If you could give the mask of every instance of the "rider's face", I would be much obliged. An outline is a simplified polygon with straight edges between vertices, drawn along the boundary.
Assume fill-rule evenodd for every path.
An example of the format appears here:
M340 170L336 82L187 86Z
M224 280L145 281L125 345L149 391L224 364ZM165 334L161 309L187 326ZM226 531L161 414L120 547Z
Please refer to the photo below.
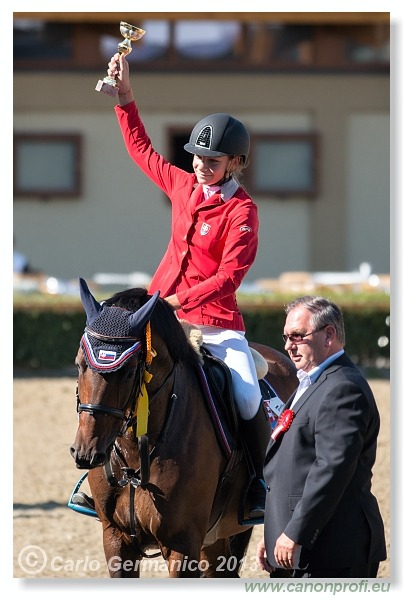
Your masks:
M224 178L228 171L231 160L230 156L221 156L215 157L194 155L193 162L193 168L197 178L198 183L210 185L216 184Z

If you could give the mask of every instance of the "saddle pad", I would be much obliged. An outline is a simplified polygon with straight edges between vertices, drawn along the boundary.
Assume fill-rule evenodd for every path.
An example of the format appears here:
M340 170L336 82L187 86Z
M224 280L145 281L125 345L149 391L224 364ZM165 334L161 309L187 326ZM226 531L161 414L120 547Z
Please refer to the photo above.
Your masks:
M229 459L237 443L238 422L237 411L233 400L231 375L227 366L220 359L204 353L204 365L199 367L198 373L203 393L217 437L225 456ZM266 378L258 380L268 423L268 427L275 428L279 416L283 408L284 404Z
M229 459L235 446L234 423L231 424L225 404L233 401L228 395L232 396L230 387L228 391L228 384L223 380L217 382L217 378L212 375L213 370L215 371L217 367L212 368L211 360L217 361L220 359L204 356L204 366L200 365L197 370L204 398L219 442L225 456Z

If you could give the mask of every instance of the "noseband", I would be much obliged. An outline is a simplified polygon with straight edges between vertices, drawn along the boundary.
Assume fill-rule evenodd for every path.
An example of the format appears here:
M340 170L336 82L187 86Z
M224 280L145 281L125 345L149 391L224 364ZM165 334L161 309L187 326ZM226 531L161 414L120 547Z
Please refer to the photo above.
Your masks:
M93 415L95 413L107 415L115 417L124 420L125 418L125 411L123 410L105 406L105 407L95 404L84 404L80 403L79 398L77 392L77 399L78 403L77 406L77 410L78 414L83 412L87 412Z

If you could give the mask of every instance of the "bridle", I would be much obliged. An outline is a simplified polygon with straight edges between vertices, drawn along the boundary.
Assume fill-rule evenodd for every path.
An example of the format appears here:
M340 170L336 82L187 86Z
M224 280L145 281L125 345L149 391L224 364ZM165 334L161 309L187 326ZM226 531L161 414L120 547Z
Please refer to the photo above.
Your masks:
M136 407L136 403L140 392L144 373L146 368L145 355L138 360L134 377L134 386L125 405L122 409L92 403L84 404L80 402L79 393L77 384L76 391L77 413L87 412L91 414L101 414L114 417L124 421L123 426L117 436L122 436L132 424ZM109 344L125 343L138 340L138 345L135 350L134 354L138 354L142 350L143 346L142 342L138 338L122 337L113 337L100 334L86 327L85 332L94 337Z
M107 458L104 464L106 477L109 485L123 487L129 484L129 506L130 536L133 543L142 557L151 558L161 555L161 551L148 555L142 547L136 531L136 513L135 494L136 490L140 485L144 490L148 486L150 474L150 459L159 443L163 443L165 436L165 432L174 417L174 407L176 403L177 397L174 391L175 385L176 362L173 362L171 369L157 389L154 388L150 402L154 401L167 385L172 381L172 388L167 412L164 418L164 424L155 441L150 452L147 430L148 415L144 420L144 411L149 412L149 402L146 384L150 382L152 375L149 371L152 360L157 354L151 345L151 328L149 320L145 328L143 340L136 337L117 337L104 335L94 331L87 326L83 335L91 336L109 345L133 344L130 350L130 356L138 356L134 374L134 384L127 401L122 409L98 404L85 404L80 401L77 382L76 395L77 413L87 412L93 415L98 414L116 418L123 422L122 428L117 434L107 453ZM136 429L140 467L136 470L123 465L118 455L117 438L123 435L133 427L133 420L137 420ZM114 451L123 475L117 481L111 466L111 454ZM84 352L85 359L87 366L97 372L107 374L107 369L102 370L102 365L95 365ZM140 435L139 430L145 424L146 431ZM125 359L115 370L119 370L126 361Z

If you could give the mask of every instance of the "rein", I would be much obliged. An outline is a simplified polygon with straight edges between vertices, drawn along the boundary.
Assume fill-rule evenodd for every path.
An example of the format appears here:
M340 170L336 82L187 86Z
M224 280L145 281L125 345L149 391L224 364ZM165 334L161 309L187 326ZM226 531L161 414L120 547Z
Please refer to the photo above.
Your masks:
M104 466L109 485L114 486L124 487L129 483L129 504L130 536L133 543L142 557L151 559L162 555L162 551L158 551L155 553L148 554L142 548L136 533L135 493L138 487L147 488L149 472L150 459L157 447L159 443L165 441L165 431L168 429L173 417L174 412L173 408L177 399L176 395L173 390L171 394L171 400L164 426L158 437L158 438L150 453L149 450L147 436L138 437L140 463L141 463L140 469L136 470L122 465L123 456L119 456L118 449L115 442L113 446L115 457L124 476L120 480L116 480L110 465L110 460L107 461ZM151 398L151 403L164 388L173 376L174 382L172 388L174 391L175 383L175 369L176 365L174 364L171 370L159 388ZM143 475L143 462L147 463L147 474L145 479ZM147 458L144 456L147 452Z

